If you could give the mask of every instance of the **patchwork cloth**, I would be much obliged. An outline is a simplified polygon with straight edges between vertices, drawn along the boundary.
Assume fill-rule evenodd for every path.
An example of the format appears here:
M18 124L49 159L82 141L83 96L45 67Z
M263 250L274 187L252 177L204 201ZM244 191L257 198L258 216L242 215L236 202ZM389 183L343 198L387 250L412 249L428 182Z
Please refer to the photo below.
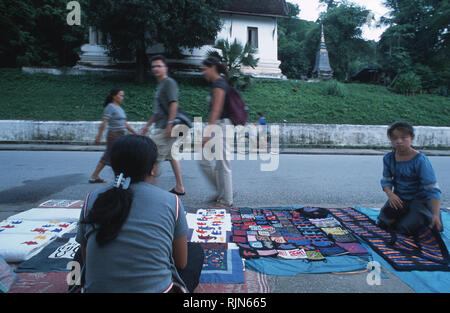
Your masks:
M312 223L304 216L302 216L302 212L294 209L276 210L272 210L269 208L258 208L254 209L246 208L240 209L235 208L230 209L231 221L233 225L230 241L239 244L241 258L250 259L255 259L259 257L276 257L282 259L302 259L312 261L325 260L324 256L319 248L329 247L323 250L327 255L335 255L348 253L347 251L339 247L332 241L327 236L323 231ZM327 225L341 225L333 218L327 220ZM320 215L324 213L324 210L319 210Z
M237 284L245 282L242 258L240 257L239 250L209 249L204 249L205 255L202 271L199 279L200 283L235 283Z
M449 263L450 257L447 248L440 235L437 231L427 228L422 229L415 237L392 233L387 232L379 227L366 215L352 208L346 208L342 209L329 209L332 214L345 226L369 244L369 246L381 256L397 271L450 271Z
M326 218L329 214L328 210L324 208L306 207L299 209L299 211L302 215L303 216L309 218Z
M292 250L278 250L278 255L280 258L287 259L307 259L308 257L308 256L304 249L294 249Z
M319 219L309 218L309 221L317 227L320 228L326 228L339 227L340 225L340 224L335 218L331 217L327 218L325 218Z
M358 243L339 243L338 241L337 245L348 252L351 255L367 255L368 253L368 251Z
M338 256L342 255L349 254L349 250L342 248L338 242L337 245L328 247L319 247L318 249L324 257L333 256Z
M350 233L344 229L340 227L333 227L329 228L328 227L324 228L321 228L322 230L323 231L329 235L346 235Z
M267 279L267 275L264 274L259 271L244 270L245 283L238 284L210 283L200 283L194 292L197 293L232 293L236 294L249 293L270 293L271 289Z

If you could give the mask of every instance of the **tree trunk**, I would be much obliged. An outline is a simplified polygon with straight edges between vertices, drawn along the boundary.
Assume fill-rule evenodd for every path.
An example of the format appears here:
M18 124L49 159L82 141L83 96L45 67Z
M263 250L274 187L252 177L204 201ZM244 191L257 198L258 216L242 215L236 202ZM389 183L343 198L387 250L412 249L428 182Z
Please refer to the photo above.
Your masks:
M147 59L145 44L142 42L136 52L136 82L139 84L143 84L146 80L147 76L148 62L148 57Z

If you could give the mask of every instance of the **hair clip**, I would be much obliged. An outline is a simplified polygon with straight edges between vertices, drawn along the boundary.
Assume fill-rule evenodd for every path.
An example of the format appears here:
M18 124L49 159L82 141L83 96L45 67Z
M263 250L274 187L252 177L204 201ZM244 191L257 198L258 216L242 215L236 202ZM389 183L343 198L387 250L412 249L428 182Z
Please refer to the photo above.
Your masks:
M128 189L131 182L131 178L129 177L124 178L124 174L122 173L120 173L120 174L117 178L115 182L115 186L116 188L120 188L120 186L123 190L127 190Z

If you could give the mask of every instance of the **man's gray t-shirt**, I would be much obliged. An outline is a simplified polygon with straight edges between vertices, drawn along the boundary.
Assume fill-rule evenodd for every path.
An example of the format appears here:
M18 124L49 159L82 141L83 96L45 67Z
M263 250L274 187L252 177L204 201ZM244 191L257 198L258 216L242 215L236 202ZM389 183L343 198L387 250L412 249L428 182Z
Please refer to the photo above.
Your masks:
M155 122L155 127L161 129L165 129L167 125L170 106L171 102L178 102L179 90L178 86L175 80L169 77L164 80L158 84L155 96L153 111L156 119ZM160 107L163 105L164 109Z
M104 109L103 117L104 119L108 119L108 126L109 130L114 131L126 130L126 124L125 126L126 118L126 114L124 110L119 106L109 103Z
M164 292L174 281L185 286L176 269L172 255L172 243L174 239L187 235L188 230L184 208L179 198L177 212L177 198L173 194L145 182L130 185L130 189L133 193L133 200L129 215L116 238L102 247L97 246L96 233L90 224L79 224L76 241L82 245L86 246L86 291L96 293L100 292L117 293L130 292L134 293L145 292ZM87 202L87 213L91 209L98 195L112 187L105 187L91 193ZM82 210L79 221L84 221L84 214Z

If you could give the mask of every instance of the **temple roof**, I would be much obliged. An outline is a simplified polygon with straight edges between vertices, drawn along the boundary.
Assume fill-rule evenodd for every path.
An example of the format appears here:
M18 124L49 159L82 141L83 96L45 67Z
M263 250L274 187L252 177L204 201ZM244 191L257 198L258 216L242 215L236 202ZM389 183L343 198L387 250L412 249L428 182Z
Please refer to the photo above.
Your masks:
M223 7L220 11L224 13L231 13L249 15L263 16L282 17L288 17L288 8L285 0L228 0L228 4Z

